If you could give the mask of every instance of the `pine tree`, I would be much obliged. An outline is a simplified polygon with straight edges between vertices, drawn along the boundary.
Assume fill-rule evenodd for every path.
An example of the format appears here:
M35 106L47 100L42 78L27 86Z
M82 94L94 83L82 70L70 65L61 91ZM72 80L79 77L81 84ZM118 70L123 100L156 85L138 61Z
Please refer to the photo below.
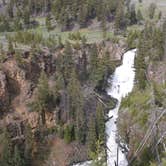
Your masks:
M118 3L117 10L116 8L115 22L115 29L118 30L122 28L125 24L124 23L124 4L123 0L119 0Z
M28 8L26 8L24 12L23 17L24 24L26 28L29 28L30 20L30 13Z
M105 15L104 15L102 20L101 23L102 30L103 34L103 39L106 39L107 35L107 24Z
M163 41L164 55L164 61L166 58L166 19L163 24L162 30L163 32Z
M21 153L17 145L15 145L14 150L14 154L13 158L14 166L25 166L25 162L24 159L21 155Z
M11 53L15 52L14 51L13 44L10 38L8 41L8 51Z
M90 151L91 153L91 151L94 152L96 151L96 143L97 139L96 128L96 119L93 117L91 117L91 119L89 123L88 135L87 139L89 152Z
M65 127L64 132L64 139L67 144L71 142L75 139L75 135L74 126L75 125L69 124Z
M149 18L152 19L154 18L154 16L156 8L156 4L152 3L151 3L148 10L149 14Z
M31 130L31 128L29 125L25 127L25 141L24 154L25 162L26 166L27 166L31 165L32 161L32 157L33 143L33 134Z
M45 72L43 71L42 71L40 76L37 88L37 93L36 98L34 102L30 103L30 108L31 106L32 111L36 111L39 112L40 116L40 120L39 118L40 121L41 119L42 125L45 125L45 114L49 104L50 96L48 81L48 79Z
M91 49L90 56L90 79L93 81L97 80L96 79L96 73L98 66L98 52L96 44L94 44Z
M72 54L72 49L71 44L67 41L66 40L65 48L63 54L60 55L57 61L57 68L58 72L62 74L62 77L64 81L64 85L67 86L68 83L72 72L71 73L72 69L73 71L74 65Z
M5 130L4 133L3 146L1 159L0 164L4 166L11 166L13 164L12 151L12 144L10 136L7 130Z
M82 109L77 109L76 120L76 125L75 130L76 140L81 143L84 144L85 144L86 140L87 132L86 117L86 115L82 107L80 108Z
M3 26L2 31L7 31L5 32L11 31L10 24L9 25L9 20L7 18L3 18Z
M160 20L162 16L162 12L160 11L158 15L158 19Z
M86 25L86 23L87 19L86 21L87 17L87 7L85 3L83 6L80 6L80 10L79 13L80 11L79 18L79 22L81 26L81 27L85 27Z
M71 76L69 80L69 83L67 88L69 96L70 111L70 115L72 119L76 119L76 116L77 112L81 111L83 106L83 97L80 90L81 90L81 86L79 80L78 81L77 76L75 71L74 68L71 72Z
M44 123L45 125L45 112L48 106L49 94L49 90L48 79L45 72L42 71L41 75L39 79L38 87L38 91L37 98L39 106L39 111L41 115L43 125Z
M137 14L137 19L139 23L142 21L143 21L143 17L142 13L140 9L138 9Z
M145 58L145 54L146 46L144 42L144 39L143 34L142 34L139 39L138 48L138 55L136 59L135 65L136 71L136 78L138 82L138 85L139 89L145 89L146 85L146 69Z
M49 13L46 18L46 19L45 23L48 31L50 31L52 29L51 20L51 15Z
M22 25L19 19L20 18L16 18L14 21L14 30L17 31L21 30L22 29Z
M97 128L98 138L99 140L104 142L105 138L105 120L103 107L101 103L98 103L97 105L96 112L96 116Z
M12 0L10 0L7 6L7 12L10 18L13 18L14 17L13 8L14 5Z
M131 7L130 12L130 23L132 24L136 24L137 23L137 19L135 10L135 6L134 3Z

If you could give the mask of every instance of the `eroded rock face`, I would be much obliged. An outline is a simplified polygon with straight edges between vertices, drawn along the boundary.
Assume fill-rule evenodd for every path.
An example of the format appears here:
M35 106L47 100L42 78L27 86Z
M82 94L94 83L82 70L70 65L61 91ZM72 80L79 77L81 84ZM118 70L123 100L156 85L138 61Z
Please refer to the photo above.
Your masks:
M8 106L9 102L9 95L7 85L7 79L5 73L2 71L0 71L0 109L5 108Z
M3 64L3 69L7 76L10 81L10 85L11 89L13 87L15 89L19 89L16 91L21 91L17 93L23 93L20 95L22 95L21 99L24 100L27 98L27 94L29 93L30 89L30 84L26 79L26 72L18 67L17 62L13 60L10 61L10 60Z

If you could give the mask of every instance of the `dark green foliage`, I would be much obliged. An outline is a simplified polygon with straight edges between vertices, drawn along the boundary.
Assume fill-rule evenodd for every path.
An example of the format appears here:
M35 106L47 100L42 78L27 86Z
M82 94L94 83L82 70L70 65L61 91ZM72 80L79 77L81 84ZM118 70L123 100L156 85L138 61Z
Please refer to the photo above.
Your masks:
M95 152L96 150L96 143L97 139L96 128L96 121L94 117L91 117L91 119L89 123L88 135L87 139L88 143L89 151L91 151Z
M44 42L44 39L42 35L43 34L37 33L35 33L27 31L20 31L16 32L13 36L10 37L12 41L15 41L22 44L26 44L28 45L33 43L37 44L42 42L43 40Z
M72 69L73 71L74 65L72 54L72 49L71 44L67 41L65 45L64 52L58 56L57 63L57 68L58 72L62 75L63 83L64 81L64 86L66 87L69 81L71 74Z
M33 135L32 130L30 126L26 126L25 129L25 142L24 151L25 165L27 166L31 165L32 161L32 157L33 143Z
M158 15L158 19L160 20L162 16L162 12L160 11Z
M67 37L71 40L73 40L77 41L78 39L78 41L82 40L82 37L79 31L73 33L69 33L69 37Z
M98 140L102 141L103 143L105 140L105 119L103 105L100 103L98 103L96 110L96 122L97 132Z
M10 26L9 21L6 17L2 15L0 18L0 31L2 32L6 32L11 31L11 27Z
M137 22L137 18L135 9L135 5L133 3L131 6L129 16L130 14L130 22L131 26L132 24L136 24Z
M164 54L164 58L166 58L166 21L164 21L162 29L163 33L163 37L164 43L163 41Z
M77 79L75 71L71 71L71 78L69 79L69 83L67 88L69 96L70 108L69 107L70 116L72 119L76 119L76 113L78 117L79 113L80 112L81 112L83 108L82 109L83 105L83 96L81 92L81 86L79 80ZM77 113L78 111L78 115Z
M156 8L156 4L155 3L151 3L148 10L149 14L149 18L152 19L154 18Z
M50 94L49 90L48 79L45 72L43 71L42 71L40 76L37 88L37 92L36 99L29 105L32 111L36 111L39 112L40 116L40 119L43 125L45 124L45 113L47 110L49 105L50 99Z
M46 18L46 19L45 23L48 31L52 30L51 17L51 15L49 13Z
M137 14L137 20L140 24L141 20L142 22L144 18L143 17L142 13L140 9L138 9Z
M14 21L14 31L18 31L22 29L22 24L19 18L15 18Z
M91 51L90 60L90 66L91 70L90 68L91 73L90 77L92 80L96 80L96 78L97 74L96 74L98 66L98 53L97 46L94 44L92 47Z
M14 51L13 44L11 40L12 39L9 39L8 44L8 51L11 53L15 52Z
M87 140L90 154L92 152L96 153L97 151L98 150L96 144L98 140L101 144L102 141L102 144L105 140L105 121L103 105L100 103L98 103L96 109L96 117L91 117L91 119L88 126L89 127L88 131Z
M15 145L14 150L13 162L14 164L12 165L17 166L25 166L25 162L23 157L22 156L21 152L18 147L19 146Z
M133 30L134 31L129 31L127 38L128 49L129 48L136 48L137 44L137 41L139 37L140 33L139 31Z
M28 8L25 8L25 10L23 14L23 20L25 27L27 27L28 29L30 22L30 12Z
M161 86L160 86L155 83L153 83L153 88L154 96L154 100L155 104L159 107L162 107L164 104L164 98L165 94L164 91Z
M76 123L75 132L76 140L81 143L84 144L86 143L87 129L86 119L86 115L82 107L81 109L79 109L77 110L76 119Z
M138 85L140 89L145 89L146 85L146 77L145 72L146 74L146 68L145 59L144 52L145 48L142 42L143 42L142 38L140 38L139 41L138 48L138 52L135 64L136 72L136 78L138 82Z
M0 161L1 165L6 166L11 166L13 162L12 153L12 144L10 136L8 132L6 131L4 131L3 142L2 157L1 155Z
M102 18L101 24L103 35L103 39L106 39L107 35L107 24L105 16L103 16L103 20Z
M103 90L104 90L105 84L107 82L105 82L108 77L109 73L110 75L114 69L114 65L110 62L110 57L109 53L110 54L107 50L104 52L103 51L102 57L99 57L98 49L96 44L94 44L91 49L90 56L90 67L89 74L90 72L89 78L91 82L95 85L97 85L97 87Z
M64 139L66 143L68 143L72 142L75 138L75 134L74 125L70 124L69 123L66 127L65 125L64 132Z
M124 7L124 1L123 0L119 0L118 3L118 5L116 9L115 22L115 29L117 30L121 29L125 27L125 22L124 18L125 12L124 14L124 9L125 5Z
M145 27L145 28L140 35L140 37L138 43L138 54L136 60L136 70L137 70L136 74L136 78L141 89L144 89L146 84L146 64L145 59L147 58L152 62L156 61L160 61L163 59L164 51L164 35L163 31L159 28L154 27L154 25L148 24Z
M10 0L7 6L7 12L9 17L12 18L14 17L13 8L13 6L14 4L12 0Z

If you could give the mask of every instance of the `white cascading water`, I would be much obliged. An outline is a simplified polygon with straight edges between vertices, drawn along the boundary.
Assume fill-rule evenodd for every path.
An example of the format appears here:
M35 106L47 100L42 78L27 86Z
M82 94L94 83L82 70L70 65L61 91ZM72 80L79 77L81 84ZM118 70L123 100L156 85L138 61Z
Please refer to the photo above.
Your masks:
M118 112L122 98L126 96L132 91L134 84L135 72L134 65L134 61L136 53L136 49L126 52L123 56L123 62L121 66L117 67L113 76L111 80L110 79L111 87L107 89L107 94L118 100L116 107L112 110L110 110L108 115L110 119L106 124L106 128L107 140L106 144L107 146L107 166L116 166L114 165L123 166L127 166L128 164L125 153L123 153L121 148L118 148L117 137L118 137L116 121L118 117ZM81 164L77 164L73 166L90 166L92 161L88 161ZM118 164L117 161L117 155L118 157Z
M136 49L126 52L123 56L123 61L122 65L116 68L115 72L111 81L111 88L108 88L107 91L108 95L118 100L118 102L116 106L113 110L110 110L108 115L111 119L106 123L107 143L106 142L107 148L107 165L110 166L116 166L114 165L123 166L127 166L128 164L126 157L126 156L122 151L122 149L118 148L117 137L118 137L116 121L118 117L118 112L122 98L129 94L132 90L134 85L135 74L134 65L134 61L136 53ZM118 160L118 164L117 162Z

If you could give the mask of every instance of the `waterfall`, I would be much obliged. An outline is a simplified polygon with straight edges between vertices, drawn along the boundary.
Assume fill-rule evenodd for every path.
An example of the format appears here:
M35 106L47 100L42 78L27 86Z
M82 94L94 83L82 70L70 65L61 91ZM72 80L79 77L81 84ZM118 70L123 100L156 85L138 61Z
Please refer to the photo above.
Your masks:
M110 166L115 166L115 162L118 166L127 166L128 164L126 157L126 156L118 146L117 139L118 135L117 130L116 119L117 121L119 106L120 108L121 99L127 95L132 91L134 84L135 73L134 66L134 62L136 51L136 49L132 50L131 50L125 53L123 57L123 61L121 66L117 67L111 81L112 86L111 87L107 89L107 93L114 98L115 98L119 101L118 102L116 106L113 110L110 110L108 116L111 117L112 117L106 124L107 142L106 144L108 149L107 150L107 165ZM118 160L118 165L117 162L117 158Z
M113 75L112 79L109 80L109 81L111 85L107 90L107 94L118 100L116 107L112 110L110 110L108 116L113 118L111 118L106 124L107 143L106 141L107 149L107 166L116 166L114 165L123 166L127 166L128 164L126 157L126 154L122 152L122 150L118 145L117 140L118 136L117 129L116 121L118 117L118 112L121 102L122 98L126 96L132 91L134 84L135 75L134 62L136 53L136 49L134 49L127 52L123 55L123 61L121 66L117 67ZM75 166L90 166L92 162L88 161L86 162L74 165ZM118 159L118 164L117 161L117 157Z

